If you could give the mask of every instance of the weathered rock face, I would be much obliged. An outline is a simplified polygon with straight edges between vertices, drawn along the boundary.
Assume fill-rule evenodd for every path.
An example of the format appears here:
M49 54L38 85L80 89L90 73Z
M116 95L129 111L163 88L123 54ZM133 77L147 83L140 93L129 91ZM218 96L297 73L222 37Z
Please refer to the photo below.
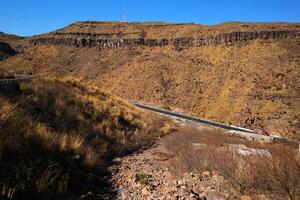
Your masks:
M161 39L132 38L108 39L99 37L104 35L106 36L109 34L103 33L104 34L81 33L54 33L52 37L44 37L31 39L30 42L33 44L43 44L62 45L82 47L98 47L99 49L114 48L125 46L147 46L151 47L172 45L176 47L184 47L212 45L216 45L223 44L228 45L237 43L246 42L257 39L273 39L277 40L286 38L290 37L293 38L300 37L300 32L294 31L261 31L259 32L237 32L225 33L219 34L215 36L204 36L197 38L189 37L166 39L165 38ZM57 35L68 35L73 37L57 37Z

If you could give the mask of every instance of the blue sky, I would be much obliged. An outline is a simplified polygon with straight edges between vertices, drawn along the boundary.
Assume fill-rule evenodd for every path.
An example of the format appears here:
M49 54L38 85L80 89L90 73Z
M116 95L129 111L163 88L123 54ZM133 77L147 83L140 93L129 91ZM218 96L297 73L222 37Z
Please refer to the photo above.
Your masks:
M124 18L129 22L138 21L152 21L175 22L179 23L188 22L192 22L202 24L214 24L229 21L281 22L300 22L300 0L211 0L207 1L201 0L84 0L86 1L78 0L0 0L1 9L0 16L0 31L24 36L43 33L63 27L75 21L93 20L102 21L113 21L120 20Z

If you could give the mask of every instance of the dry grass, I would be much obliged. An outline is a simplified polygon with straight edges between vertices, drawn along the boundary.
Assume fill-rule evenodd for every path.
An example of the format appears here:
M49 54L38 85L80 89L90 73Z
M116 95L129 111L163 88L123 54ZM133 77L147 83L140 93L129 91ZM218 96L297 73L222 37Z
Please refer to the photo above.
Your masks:
M227 136L216 130L203 129L201 130L190 128L180 130L176 133L172 134L165 138L165 147L175 156L170 162L170 166L174 173L178 175L188 172L196 172L200 173L206 171L218 173L225 177L231 187L236 189L241 194L259 194L263 193L272 197L281 198L300 199L300 160L299 155L296 150L288 146L281 145L259 144L241 139ZM233 148L233 144L243 144L249 147L256 148L265 148L271 153L271 157L259 155L243 156L237 153Z
M89 191L96 193L103 188L107 181L102 177L105 173L107 163L112 157L130 152L152 142L160 133L159 128L161 124L154 125L154 120L151 116L136 109L131 105L96 88L86 87L75 80L67 79L41 79L21 84L18 90L0 94L0 155L1 163L0 184L1 198L24 199L76 199Z
M80 135L72 135L70 138L70 148L75 151L76 150L77 150L81 147L84 142L84 138L79 136Z
M199 35L213 35L219 33L238 31L249 31L272 30L275 26L277 30L284 30L294 28L297 24L263 23L225 23L212 26L208 26L190 23L181 25L166 23L155 22L137 23L110 22L97 22L85 21L83 22L78 22L71 24L58 32L73 32L96 33L111 33L116 34L111 37L116 37L120 33L124 34L128 38L139 38L143 36L150 39L157 38L161 39L162 38L187 37L199 37Z
M299 124L299 108L297 87L299 87L299 45L296 39L286 39L276 41L265 42L261 41L252 41L246 44L209 46L187 48L179 51L170 46L152 48L146 47L107 49L99 51L95 48L76 48L59 45L38 45L27 48L24 54L4 60L1 65L7 69L44 76L52 75L57 76L76 76L84 82L98 87L122 98L152 103L166 107L176 108L203 118L254 129L259 128L265 128L270 134L279 134L300 139ZM153 32L163 32L159 29L153 28ZM108 28L114 26L107 24Z
M9 73L5 70L1 68L0 69L0 78L9 78L13 77L12 74Z

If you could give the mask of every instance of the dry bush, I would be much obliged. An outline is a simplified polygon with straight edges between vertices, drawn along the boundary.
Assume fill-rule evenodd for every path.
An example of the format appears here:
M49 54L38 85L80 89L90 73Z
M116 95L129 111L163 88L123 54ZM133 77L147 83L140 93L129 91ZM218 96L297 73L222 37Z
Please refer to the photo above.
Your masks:
M78 135L71 135L70 138L70 147L72 150L76 150L80 148L84 142L84 138L83 138Z
M12 91L8 94L0 93L0 156L1 161L0 170L0 198L25 199L78 199L81 195L91 191L95 193L100 192L107 182L102 176L104 176L109 159L132 151L153 141L159 133L160 124L155 124L151 116L136 109L131 105L107 93L101 91L96 88L89 88L73 80L42 79L21 84L19 90Z
M84 147L84 151L83 149L85 155L84 160L84 164L88 166L94 166L99 163L99 154L92 148L94 147L86 147L85 149Z
M237 144L241 142L246 142L242 139L231 137L226 137L222 132L218 130L204 129L200 130L193 128L185 128L177 130L177 132L166 137L165 138L164 143L167 149L170 149L175 156L175 158L179 159L179 163L176 163L176 169L175 173L182 173L188 171L204 171L209 170L220 165L226 165L228 162L224 159L228 159L222 154L226 155L226 151L222 149L217 151L215 147L221 147L225 144L231 143L232 144ZM215 162L210 162L211 160L215 160Z
M13 115L14 110L16 106L16 105L11 104L7 101L6 101L0 97L1 109L0 117L0 121L4 121L6 120Z
M12 74L1 68L0 69L0 78L9 78L13 77Z
M206 171L216 172L225 177L233 188L237 188L241 194L251 194L270 193L278 197L294 199L300 198L300 162L299 155L296 150L291 147L283 145L260 145L253 142L246 141L240 138L234 138L226 135L219 131L206 129L199 130L191 128L185 128L180 130L176 133L172 134L165 138L165 147L175 156L170 162L170 166L174 173L178 175L187 172L196 172L200 173ZM249 147L254 147L267 148L272 157L258 155L250 156L244 156L240 155L234 150L230 144L243 144Z
M257 165L259 166L258 171L261 170L259 175L262 176L267 173L268 180L266 180L271 182L270 186L273 190L280 191L287 194L290 199L300 199L300 160L299 153L292 148L288 146L282 145L275 145L270 148L271 153L273 157L268 157L263 161L257 161Z

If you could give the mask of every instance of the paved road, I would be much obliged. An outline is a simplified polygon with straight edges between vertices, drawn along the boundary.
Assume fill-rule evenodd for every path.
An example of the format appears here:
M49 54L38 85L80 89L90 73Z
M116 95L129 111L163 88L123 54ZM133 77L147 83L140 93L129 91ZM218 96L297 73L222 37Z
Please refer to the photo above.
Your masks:
M300 145L299 141L296 141L278 137L261 135L255 134L254 130L244 128L231 125L228 125L217 122L202 119L190 116L185 114L174 112L160 108L148 105L138 102L132 102L136 107L153 112L171 117L185 121L192 121L201 125L207 125L220 128L225 129L227 133L234 135L237 135L248 139L260 141L279 142L290 143L294 145L299 146L299 152L300 150ZM22 82L31 81L34 77L30 75L16 75L16 77L15 78L5 79L0 79L0 85L14 84L17 83Z
M201 125L208 125L214 127L220 128L226 130L226 132L233 135L237 135L251 140L264 141L273 142L274 138L273 136L260 135L256 134L255 134L254 130L244 128L231 125L228 125L208 120L201 119L184 114L180 113L174 112L160 108L148 105L138 102L132 102L136 107L153 112L171 117L174 117L181 120L186 121L184 120L192 121Z
M299 149L299 153L300 151L300 143L298 140L294 140L286 138L284 138L276 136L272 136L262 135L256 134L254 130L244 128L231 125L228 125L208 120L201 119L184 114L180 113L174 112L142 103L134 101L135 102L132 102L136 107L153 112L163 115L182 120L183 121L189 121L194 123L198 123L200 125L208 125L214 127L220 128L226 130L225 133L231 134L232 135L236 135L250 140L263 141L277 143L283 143L288 144L294 147Z

